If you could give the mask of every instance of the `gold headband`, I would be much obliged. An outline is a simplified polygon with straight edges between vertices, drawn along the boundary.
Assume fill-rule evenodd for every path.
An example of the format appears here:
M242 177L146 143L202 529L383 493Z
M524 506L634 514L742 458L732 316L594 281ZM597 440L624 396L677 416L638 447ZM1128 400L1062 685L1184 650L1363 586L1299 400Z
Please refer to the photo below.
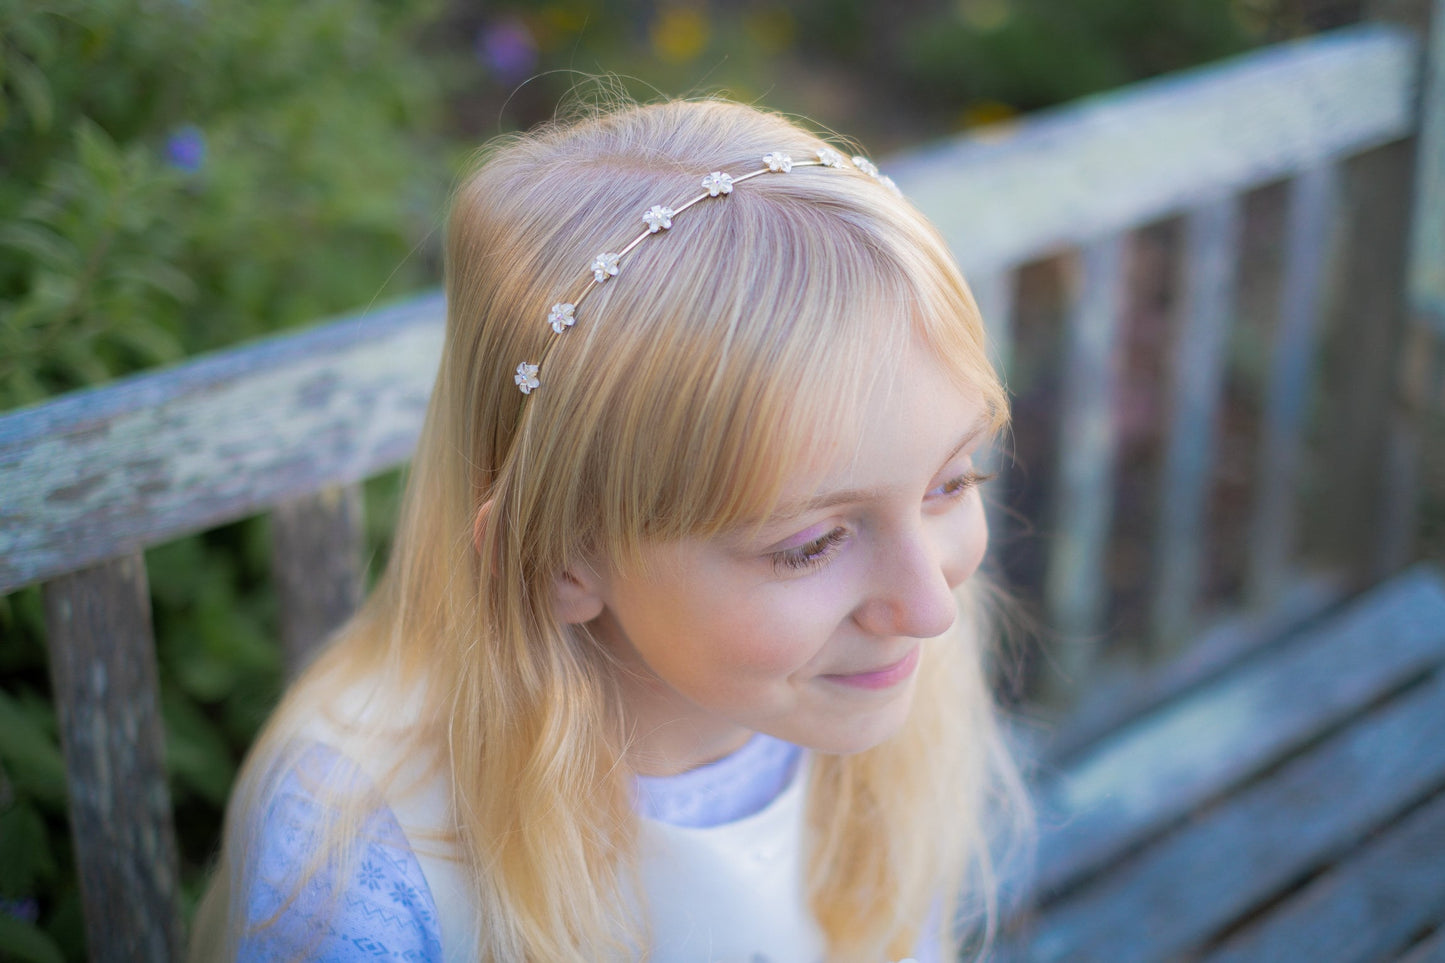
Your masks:
M671 228L673 218L701 201L730 194L735 185L764 174L790 172L796 167L823 167L843 169L847 166L843 154L824 147L816 151L816 159L795 161L786 152L776 151L764 155L762 168L735 177L717 170L701 178L703 192L675 208L655 204L641 216L647 228L618 252L601 252L590 264L593 280L574 301L554 303L548 313L547 322L556 334L562 334L575 324L575 310L593 289L618 274L620 260L650 236ZM515 384L524 395L540 387L538 364L523 362L518 365L514 377ZM896 193L901 193L892 179L880 173L877 167L864 157L855 156L850 159L856 169L874 178Z

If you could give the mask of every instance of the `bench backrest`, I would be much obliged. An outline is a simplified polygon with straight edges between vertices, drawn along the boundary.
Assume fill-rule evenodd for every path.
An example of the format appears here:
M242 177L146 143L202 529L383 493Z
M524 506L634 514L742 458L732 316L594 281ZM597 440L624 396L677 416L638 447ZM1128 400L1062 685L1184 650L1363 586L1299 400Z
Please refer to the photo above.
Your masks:
M1434 75L1420 125L1423 41L1406 30L1367 25L1090 99L985 135L965 137L892 160L888 171L947 234L1008 358L1015 272L1027 262L1070 250L1077 266L1068 299L1057 480L1045 591L1051 623L1078 638L1100 634L1108 589L1102 578L1114 498L1117 422L1112 409L1127 240L1141 226L1175 215L1185 218L1185 299L1174 351L1175 391L1164 472L1153 609L1158 638L1176 640L1193 630L1197 614L1209 468L1226 365L1222 345L1234 312L1243 192L1284 180L1289 198L1279 324L1270 365L1249 576L1252 601L1266 605L1288 588L1293 572L1294 518L1306 394L1332 261L1331 226L1350 221L1347 158L1394 143L1393 171L1420 142L1409 286L1365 285L1353 295L1388 311L1404 297L1412 332L1445 331L1445 147L1439 70ZM175 841L164 771L154 644L142 551L148 546L258 513L272 514L284 643L294 664L356 605L362 586L359 482L406 459L416 439L439 354L444 304L431 293L397 306L224 352L0 417L0 593L43 582L50 652L91 956L98 960L168 960L180 956ZM1399 405L1394 376L1385 376L1367 401L1396 443L1386 485L1371 511L1382 568L1404 561L1413 519L1389 507L1411 497L1407 458L1417 409ZM1393 344L1401 326L1378 313L1355 320L1362 343ZM1396 216L1360 244L1391 243L1403 256L1403 218ZM1086 675L1090 649L1078 645L1061 675L1078 682ZM1437 14L1432 60L1445 65ZM1409 205L1410 178L1397 193Z

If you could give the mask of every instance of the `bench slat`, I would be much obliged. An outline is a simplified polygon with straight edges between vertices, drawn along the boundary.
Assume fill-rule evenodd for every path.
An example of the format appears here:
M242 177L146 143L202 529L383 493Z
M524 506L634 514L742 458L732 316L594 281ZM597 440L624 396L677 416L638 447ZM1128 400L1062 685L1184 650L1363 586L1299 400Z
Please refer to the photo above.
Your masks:
M1017 278L1014 271L1000 270L970 277L969 284L985 324L994 364L1007 385L1012 359L1013 335L1013 318ZM1008 451L1001 447L1007 438L1001 438L980 455L978 470L995 473L991 494L986 493L985 504L990 536L995 543L1001 543L1006 536L1005 494L1008 489Z
M364 589L363 557L364 543L362 490L358 484L335 486L278 505L271 514L272 570L276 583L280 613L280 631L288 675L295 677L325 640L358 608Z
M1445 963L1445 928L1443 928L1412 949L1406 956L1400 959L1397 963Z
M90 959L98 963L179 960L181 943L177 876L178 858L164 763L157 670L144 559L137 553L55 579L43 587L52 684L66 766L71 821Z
M1376 840L1362 853L1311 884L1263 922L1230 939L1221 951L1206 957L1206 963L1250 963L1261 960L1301 959L1317 963L1370 963L1398 954L1418 932L1445 922L1445 876L1440 867L1445 848L1445 796L1440 796Z
M1204 522L1223 381L1223 350L1233 318L1237 280L1241 201L1237 194L1193 206L1186 218L1184 301L1181 334L1175 339L1171 372L1175 390L1162 483L1158 544L1159 569L1152 600L1153 642L1177 650L1196 628L1195 620L1201 587L1201 571L1205 542Z
M941 230L967 273L1013 265L1182 211L1201 197L1248 191L1334 157L1361 152L1409 135L1414 129L1420 41L1407 30L1367 24L1257 51L1218 64L1157 79L1032 116L1017 125L988 128L977 134L890 158L887 171Z
M1088 888L1046 911L1030 930L1027 944L1017 958L1039 963L1061 960L1106 959L1116 963L1139 963L1176 958L1210 938L1297 879L1314 871L1397 813L1442 785L1445 775L1445 671L1440 673L1286 766L1267 781L1245 789Z
M1334 212L1338 206L1339 172L1337 165L1325 164L1304 171L1290 181L1285 243L1285 266L1261 432L1255 505L1250 532L1249 582L1253 603L1263 606L1276 596L1287 581L1295 538L1298 485L1311 377L1314 366Z
M1052 539L1044 592L1050 624L1064 636L1055 650L1056 670L1047 683L1057 691L1066 692L1084 678L1093 659L1108 602L1105 557L1112 520L1117 421L1114 410L1118 376L1117 344L1124 285L1125 237L1116 233L1091 242L1082 250L1080 282L1067 321L1063 384L1061 388L1057 482L1053 497L1056 538Z
M1208 686L1192 692L1099 743L1040 789L1041 821L1058 827L1041 839L1037 889L1044 893L1061 890L1079 877L1115 859L1210 798L1221 793L1445 659L1445 587L1436 571L1423 565L1368 593L1338 616Z
M361 318L263 341L0 417L0 594L78 567L264 511L280 501L379 473L409 457L420 429L440 353L443 324L442 296L428 295Z

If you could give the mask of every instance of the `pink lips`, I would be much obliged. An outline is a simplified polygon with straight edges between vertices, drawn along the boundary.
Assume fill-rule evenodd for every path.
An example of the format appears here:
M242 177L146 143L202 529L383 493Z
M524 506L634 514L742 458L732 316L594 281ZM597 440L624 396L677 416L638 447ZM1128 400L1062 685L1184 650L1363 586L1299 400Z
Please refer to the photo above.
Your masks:
M843 675L827 675L823 677L840 684L868 690L881 690L895 685L910 677L917 665L921 646L916 645L909 653L896 663L871 672Z

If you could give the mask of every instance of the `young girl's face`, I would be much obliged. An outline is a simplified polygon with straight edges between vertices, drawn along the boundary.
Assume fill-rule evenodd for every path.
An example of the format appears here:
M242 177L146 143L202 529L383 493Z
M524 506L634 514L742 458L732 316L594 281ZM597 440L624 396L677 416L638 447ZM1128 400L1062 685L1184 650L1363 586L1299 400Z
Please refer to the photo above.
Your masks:
M957 388L940 363L916 344L891 377L884 375L861 409L858 431L833 439L823 464L799 467L786 481L778 509L758 528L748 526L726 536L647 545L646 574L612 571L594 573L604 610L590 627L620 662L624 705L635 735L636 765L644 772L682 771L734 750L755 730L826 752L851 753L872 747L898 730L908 713L917 674L928 669L929 640L946 632L957 617L953 590L976 571L988 541L973 459L990 422L980 396Z

